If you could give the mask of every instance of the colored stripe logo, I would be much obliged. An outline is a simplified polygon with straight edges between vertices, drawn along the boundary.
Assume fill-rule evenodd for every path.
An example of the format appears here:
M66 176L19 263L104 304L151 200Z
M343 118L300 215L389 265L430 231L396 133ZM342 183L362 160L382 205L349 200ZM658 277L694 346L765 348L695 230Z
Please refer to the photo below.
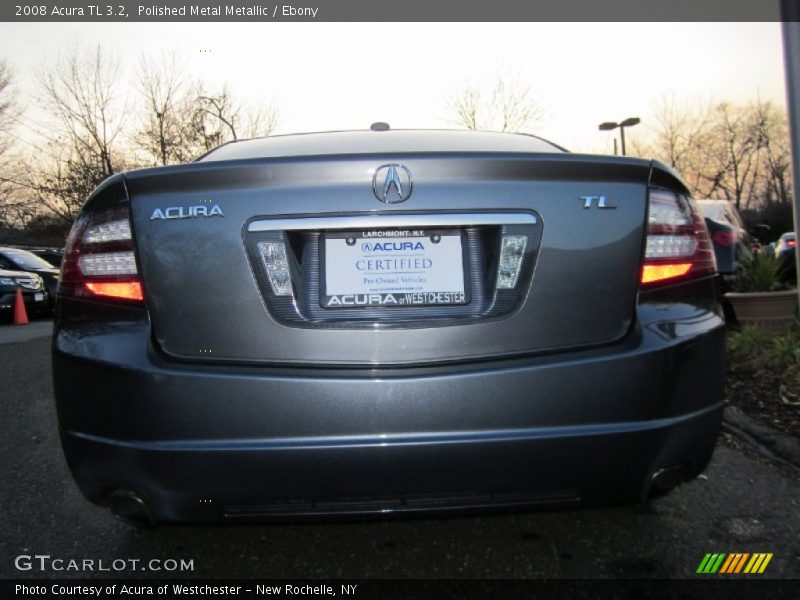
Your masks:
M773 557L773 553L706 553L696 571L699 574L737 574L741 573L748 574L760 574L765 572L767 566Z

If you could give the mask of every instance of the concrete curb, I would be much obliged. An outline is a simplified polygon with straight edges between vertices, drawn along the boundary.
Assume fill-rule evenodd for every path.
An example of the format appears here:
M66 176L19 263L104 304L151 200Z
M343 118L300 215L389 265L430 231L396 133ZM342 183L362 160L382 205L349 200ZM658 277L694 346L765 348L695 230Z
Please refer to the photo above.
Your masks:
M786 434L756 422L748 417L741 411L735 407L727 406L724 411L722 426L723 431L731 434L752 446L758 452L770 460L800 473L800 442Z

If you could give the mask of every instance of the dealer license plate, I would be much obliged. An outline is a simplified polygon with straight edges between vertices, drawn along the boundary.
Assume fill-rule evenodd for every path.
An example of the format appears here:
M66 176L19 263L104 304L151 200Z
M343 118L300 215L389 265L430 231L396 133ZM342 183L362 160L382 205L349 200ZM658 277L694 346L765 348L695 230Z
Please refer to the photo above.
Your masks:
M333 232L323 237L323 263L321 305L326 308L377 306L449 305L466 304L469 300L465 285L462 232L458 230L435 231L431 230Z

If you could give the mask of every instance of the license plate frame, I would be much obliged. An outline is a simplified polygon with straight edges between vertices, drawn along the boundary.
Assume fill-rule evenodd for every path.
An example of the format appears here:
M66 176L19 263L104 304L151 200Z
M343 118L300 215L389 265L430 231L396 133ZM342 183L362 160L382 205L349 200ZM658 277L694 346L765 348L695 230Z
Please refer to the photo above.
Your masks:
M471 301L467 238L466 231L458 228L444 229L433 228L429 229L417 228L408 230L384 229L353 231L327 231L322 233L319 242L319 294L320 306L325 309L358 308L413 308L434 306L443 308L468 305ZM339 293L329 293L328 275L332 269L327 260L333 254L340 258L345 246L349 247L348 238L355 240L353 245L354 256L363 255L363 243L399 243L419 241L424 245L445 242L450 252L447 279L453 282L453 266L460 275L460 289L434 290L429 287L423 290L399 289L391 291L372 292L355 290L344 293L339 288L331 290ZM395 287L425 287L424 283L400 283ZM329 252L328 241L339 240L339 248L332 247ZM455 240L459 245L457 259L452 254ZM436 254L441 254L445 249L444 245ZM430 275L417 273L418 277Z

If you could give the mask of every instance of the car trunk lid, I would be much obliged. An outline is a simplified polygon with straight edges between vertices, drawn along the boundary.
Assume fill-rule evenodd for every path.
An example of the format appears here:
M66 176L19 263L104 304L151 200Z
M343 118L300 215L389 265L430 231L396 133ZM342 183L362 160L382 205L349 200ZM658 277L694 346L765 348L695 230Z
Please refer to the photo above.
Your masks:
M422 364L556 351L608 343L624 337L632 325L642 256L650 163L642 160L560 154L432 153L253 159L206 163L133 172L126 176L139 263L156 343L165 354L182 360L277 364L362 365ZM408 249L413 260L416 240L430 247L437 235L450 246L434 256L447 263L432 279L443 282L459 268L464 273L428 292L463 292L454 304L386 304L369 301L342 306L342 297L357 296L360 289L340 267L354 251L387 241L391 257ZM387 205L377 200L372 174L385 165L400 165L413 175L413 190L406 201ZM504 238L525 239L522 263L514 289L497 289ZM264 256L282 245L291 271L292 295L277 296ZM339 295L340 304L329 305L331 296Z

